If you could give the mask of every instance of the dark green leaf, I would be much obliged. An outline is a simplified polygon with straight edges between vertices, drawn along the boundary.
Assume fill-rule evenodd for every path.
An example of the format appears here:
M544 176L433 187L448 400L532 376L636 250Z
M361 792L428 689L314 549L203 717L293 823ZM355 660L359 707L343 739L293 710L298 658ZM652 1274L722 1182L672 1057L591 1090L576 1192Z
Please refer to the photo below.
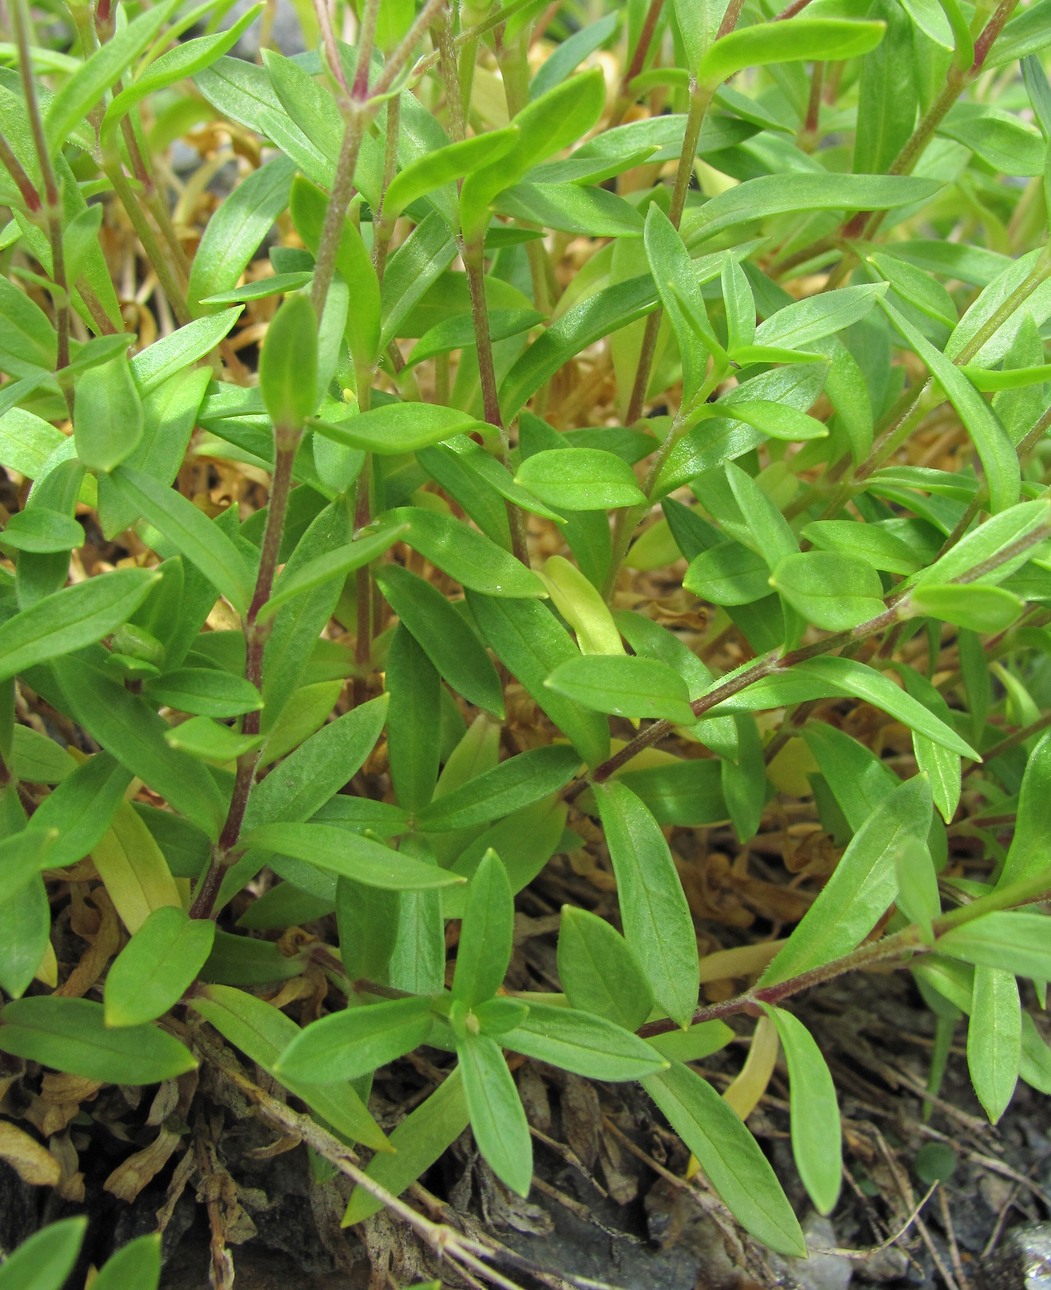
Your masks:
M463 883L463 878L399 853L391 848L336 826L313 823L273 823L250 830L242 839L245 846L256 847L304 861L325 871L349 877L366 885L392 890L419 890Z
M528 1123L512 1077L497 1043L486 1035L467 1032L457 1045L471 1127L479 1150L493 1171L507 1187L523 1197L528 1194L532 1176L532 1149Z
M627 942L608 922L585 910L567 905L562 910L558 944L558 969L564 990L573 1007L605 1018L630 1031L636 1030L648 1017L653 1004L653 995L648 982Z
M301 292L286 298L267 328L259 363L259 384L268 412L278 432L298 431L315 410L318 360L317 332L318 322L309 297Z
M636 718L646 717L672 720L680 724L693 725L695 718L689 704L689 691L684 679L668 665L658 660L638 656L597 654L571 658L556 668L544 682L547 687L595 711Z
M541 799L565 786L580 767L580 756L574 749L559 745L547 745L523 752L478 775L434 800L417 813L417 825L422 831L441 832L490 822Z

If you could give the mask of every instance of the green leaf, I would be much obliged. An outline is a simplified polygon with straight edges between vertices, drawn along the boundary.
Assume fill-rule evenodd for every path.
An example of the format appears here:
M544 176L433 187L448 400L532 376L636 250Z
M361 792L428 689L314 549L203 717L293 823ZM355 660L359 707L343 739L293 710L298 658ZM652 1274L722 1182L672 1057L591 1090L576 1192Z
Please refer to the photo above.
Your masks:
M382 209L383 219L392 222L413 202L443 186L499 160L515 148L521 134L516 125L511 126L451 143L433 152L426 153L409 164L394 177L387 188Z
M470 1008L494 998L503 981L511 958L514 923L514 901L506 870L496 853L489 849L483 858L470 882L462 923L452 987L453 998Z
M697 596L716 605L741 605L750 604L769 595L770 587L770 572L766 558L736 541L719 542L692 559L683 579L683 587Z
M517 415L532 394L572 358L590 345L609 335L612 321L616 330L652 312L658 306L659 296L651 278L646 275L602 289L568 310L540 335L504 376L499 391L502 414L506 423ZM711 276L718 275L718 267L713 265ZM695 271L699 282L702 277L698 266Z
M620 654L577 656L556 667L544 683L548 688L596 711L634 718L646 717L671 720L683 725L693 725L695 718L689 703L689 691L685 680L667 664L655 659Z
M735 1039L735 1032L725 1023L717 1020L697 1023L684 1030L676 1030L652 1036L646 1041L667 1059L684 1063L700 1061L710 1055L727 1047Z
M238 306L206 317L196 319L145 348L131 359L131 369L138 387L144 398L172 377L212 351L229 332L242 312L242 307Z
M345 1009L310 1023L278 1057L275 1069L279 1079L287 1076L320 1084L336 1083L366 1075L410 1052L426 1041L432 1026L432 1017L429 1000L420 998L404 998Z
M614 782L593 787L614 870L625 938L646 976L658 1004L685 1028L697 1005L699 974L697 942L689 907L667 843L661 829L640 799L622 784Z
M317 332L318 321L309 297L301 292L286 298L267 328L259 363L259 384L265 404L277 432L298 431L315 410L318 356Z
M169 746L199 760L219 765L236 761L239 757L259 746L263 740L262 734L246 734L206 716L194 716L167 731L164 737Z
M902 315L884 299L879 302L910 348L926 365L959 415L974 445L984 471L989 492L990 510L1000 512L1018 503L1020 488L1020 468L1015 448L996 416L957 366L934 346Z
M397 455L418 450L460 434L488 427L469 414L454 408L425 403L390 403L357 415L337 425L320 421L311 422L316 432L343 444L380 455Z
M1043 174L1046 144L1038 131L1005 114L997 114L995 109L984 107L972 115L952 115L939 126L938 134L964 145L994 170L1006 175L1019 176L1038 176Z
M226 1039L276 1079L275 1069L278 1058L301 1032L293 1021L266 1001L229 986L209 984L193 997L190 1006ZM351 1084L321 1085L287 1076L279 1082L348 1140L360 1142L384 1155L392 1148Z
M695 219L691 221L686 243L691 248L724 230L774 215L814 210L886 210L927 201L942 187L941 181L902 176L875 176L822 173L769 174L745 181L713 197L700 208ZM842 290L828 294L833 299L846 293ZM786 30L781 23L774 30L780 35ZM757 341L761 340L761 327L757 332ZM762 337L762 343L772 343Z
M400 626L395 630L389 649L385 679L390 697L388 720L388 747L392 780L399 804L413 814L424 808L431 799L437 782L441 750L438 736L441 716L441 684L438 671L407 629Z
M467 173L460 193L460 218L464 241L469 244L477 241L483 234L489 218L489 205L498 194L515 183L535 164L577 140L593 126L602 111L605 96L603 75L598 68L573 77L525 105L513 118L510 124L518 130L519 136L513 151Z
M653 202L647 212L644 236L646 256L663 306L675 335L683 368L683 402L687 407L692 402L706 379L709 357L715 362L717 372L725 370L729 362L727 354L715 336L709 321L696 269L678 231L657 204Z
M187 667L163 673L144 682L143 691L154 703L176 709L183 712L220 718L236 716L261 709L263 705L258 690L243 677L215 669L199 667Z
M806 1243L793 1211L767 1159L736 1113L705 1080L677 1061L669 1070L643 1079L645 1089L699 1163L718 1194L744 1228L771 1249L793 1257L806 1257Z
M354 296L354 306L347 315L346 336L355 365L365 371L375 362L379 352L380 316L380 289L376 272L359 230L344 217L335 256L335 267ZM290 206L293 222L306 245L317 257L328 206L328 195L302 176L297 176L292 183ZM320 121L332 122L331 98L322 90L323 97L328 100L327 113ZM305 78L317 91L322 88ZM423 411L428 405L415 405Z
M522 752L436 799L417 813L417 825L421 830L441 832L490 822L531 804L564 787L580 767L580 756L574 749L559 745L549 745Z
M44 597L0 625L0 679L11 677L27 668L93 644L128 620L140 606L160 578L154 571L139 569L119 569L63 589Z
M497 1177L510 1189L524 1198L528 1193L532 1177L532 1149L528 1123L512 1077L497 1043L485 1035L467 1032L457 1044L469 1118L478 1149Z
M80 658L59 660L50 667L60 689L62 706L100 745L183 814L215 837L228 805L206 768L171 748L163 738L169 727L141 697L132 694L101 667Z
M574 632L582 653L587 655L624 654L624 646L610 610L597 588L578 567L559 555L551 555L537 572L547 589L553 604Z
M861 64L854 150L851 168L855 173L879 174L887 171L909 139L915 124L919 96L916 81L916 58L913 27L909 17L918 0L909 0L899 5L892 0L883 0L868 10L870 16L880 18L886 25L885 37ZM934 13L944 22L940 7L932 2Z
M45 130L49 152L55 156L75 126L81 125L133 63L148 47L179 6L180 0L164 0L161 4L139 15L98 48L79 67L52 100L46 115Z
M148 1233L130 1241L111 1256L92 1281L92 1290L122 1290L133 1285L139 1290L157 1290L161 1272L161 1233Z
M803 18L794 18L791 23L764 23L730 32L714 42L701 57L696 70L697 80L712 90L744 67L792 61L814 60L831 61L855 57L873 50L883 37L885 24L881 22L869 22L831 18Z
M899 785L881 801L858 830L827 883L761 978L760 985L773 985L850 953L874 927L895 897L896 888L895 857L910 838L925 842L931 822L931 801L929 785L924 777L918 776Z
M1017 1083L1021 1058L1022 1018L1017 980L1012 972L988 965L975 967L971 1008L967 1036L967 1060L974 1090L991 1123L996 1124L1010 1103Z
M12 732L12 742L8 753L11 769L17 779L23 782L57 784L76 770L78 763L60 744L28 727L16 725Z
M16 1249L7 1256L0 1268L0 1290L62 1290L73 1271L89 1220L84 1215L51 1223L30 1236Z
M818 551L789 554L778 562L769 578L770 585L809 622L822 629L832 631L848 630L884 611L881 577L872 566L860 558Z
M471 348L477 344L477 337L472 316L467 312L444 319L427 330L413 349L407 360L407 366L414 366L423 361L458 349ZM495 341L517 335L534 327L544 320L544 315L533 309L497 309L489 312L490 340Z
M646 501L629 464L613 453L591 448L562 448L538 452L522 462L515 477L515 484L528 489L550 505L570 510L589 511L637 505Z
M76 409L74 424L74 435L79 459L89 467L102 473L112 470L134 452L143 436L144 417L141 397L132 378L126 357L122 356L105 363L92 367L81 373L75 383Z
M296 567L286 567L276 581L272 595L260 610L257 621L265 622L280 608L295 597L304 594L328 583L339 583L350 573L376 559L409 531L409 525L404 524L381 524L373 530L365 530L362 535L349 543L315 557Z
M43 506L35 506L30 509L11 515L0 535L0 544L7 548L34 553L66 552L82 544L84 540L84 529L72 516Z
M999 969L1038 980L1051 980L1051 923L1045 914L1013 910L992 912L951 930L938 937L936 944L938 952L978 965Z
M493 209L525 223L559 231L596 237L628 237L641 235L643 223L634 206L623 198L602 188L562 183L530 183L522 182L508 188L493 199Z
M1004 630L1017 620L1025 608L1024 601L1003 587L975 585L933 585L926 582L911 592L906 603L910 616L929 616L976 632L992 634Z
M86 855L107 830L131 779L131 772L124 769L109 753L98 753L83 762L40 804L32 818L31 830L55 833L55 844L48 856L48 865L59 869L74 864Z
M534 572L487 538L453 517L437 511L424 511L422 507L402 506L386 512L387 519L409 525L409 534L406 543L432 564L471 591L484 592L486 596L513 597L538 597L547 595L543 584ZM473 605L473 596L467 599Z
M316 823L274 823L255 828L242 838L243 845L260 848L303 861L325 871L349 877L365 885L391 890L422 890L463 883L462 878L398 852L386 846L336 826Z
M774 1022L784 1051L789 1073L791 1141L795 1163L809 1195L819 1213L827 1215L836 1207L842 1183L842 1139L840 1117L835 1087L828 1066L810 1032L794 1015L781 1009L764 1006L764 1011Z
M163 1016L179 999L196 978L210 954L215 935L215 923L210 920L190 920L181 909L169 905L155 909L138 929L113 962L107 975L103 997L105 1024L111 1027L134 1026Z
M431 1095L406 1116L390 1135L389 1144L393 1151L375 1155L365 1170L367 1177L397 1196L425 1172L467 1127L469 1120L461 1070L452 1071ZM379 1210L383 1202L359 1185L353 1191L343 1218L343 1226L353 1225Z
M500 1035L501 1046L589 1078L613 1081L635 1080L668 1068L668 1064L652 1046L612 1020L583 1011L531 1001L527 1016L515 1026Z
M287 208L295 166L289 158L278 155L250 173L223 200L209 219L192 259L188 291L191 308L199 303L234 303L227 300L214 301L207 299L234 289L246 267L282 212ZM289 290L305 284L297 281ZM272 280L265 280L272 287Z
M718 706L715 712L762 710L842 694L849 694L872 704L939 744L973 760L980 760L976 751L918 701L904 692L882 673L853 659L828 656L811 659L794 665L791 671L761 679L733 698Z
M1031 751L1023 776L1011 843L996 885L999 889L1035 875L1048 868L1047 839L1051 832L1051 733L1047 733L1039 740Z
M1010 554L1017 544L1051 522L1051 504L1045 499L1019 503L989 518L960 539L944 554L917 575L912 581L913 587L922 587L929 583L943 585L963 576L973 576L975 570L988 565L979 582L985 585L1002 581L1018 570L1032 557L1033 549L1026 545ZM974 584L968 584L968 591L972 590Z
M792 442L827 437L828 429L821 421L788 405L766 400L735 401L732 406L732 417L761 431L772 438ZM713 405L714 410L720 405Z
M0 1050L69 1074L116 1084L153 1084L196 1068L197 1062L187 1048L172 1036L150 1025L131 1026L117 1030L105 1027L102 1003L51 995L19 999L7 1004L0 1015Z
M502 719L504 715L503 691L493 664L475 634L442 592L408 570L392 564L376 572L375 579L388 602L446 681L468 701Z
M259 15L263 5L258 4L244 11L229 28L211 35L183 41L159 57L135 77L131 84L114 97L105 113L100 133L104 148L110 146L114 132L119 122L133 107L147 96L207 67L235 45L241 34Z
M635 956L625 940L609 923L586 910L567 905L562 908L557 951L559 975L567 997L574 1008L603 1017L628 1031L635 1031L648 1017L653 1005L653 992Z
M240 550L221 528L188 499L146 473L124 466L115 471L111 477L121 495L171 542L178 552L195 565L238 612L246 612L251 598L254 578Z

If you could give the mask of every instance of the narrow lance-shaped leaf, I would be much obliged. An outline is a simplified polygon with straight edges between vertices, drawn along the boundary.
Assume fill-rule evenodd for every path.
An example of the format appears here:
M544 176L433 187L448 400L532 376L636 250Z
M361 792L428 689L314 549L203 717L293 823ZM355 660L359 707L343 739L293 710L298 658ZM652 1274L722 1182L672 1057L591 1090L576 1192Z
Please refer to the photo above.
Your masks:
M696 72L699 83L713 89L741 69L750 66L806 60L830 61L849 58L864 54L875 47L883 37L885 26L882 22L869 22L831 18L816 19L795 17L790 23L764 23L730 32L713 43L700 59Z
M652 1046L615 1022L573 1009L531 1002L527 1016L518 1024L498 1036L502 1046L590 1078L614 1081L634 1080L667 1068L668 1064Z
M132 1026L158 1018L174 1005L196 978L207 959L215 936L215 923L206 919L190 920L180 908L165 906L154 910L113 962L107 975L104 992L104 1015L107 1026Z
M984 470L989 491L990 507L996 513L1018 503L1020 486L1020 470L1017 453L1009 437L993 412L960 369L885 299L881 299L880 304L908 345L926 365L960 416L973 443Z
M686 1026L696 1006L699 986L699 963L696 936L690 911L668 844L658 824L640 799L622 784L615 782L593 787L617 881L618 896L625 937L644 972L658 1002L678 1024Z
M895 855L907 839L925 839L930 826L931 802L929 785L924 777L918 776L903 783L882 800L855 835L824 888L761 978L760 985L773 985L849 953L871 931L894 898L896 886Z
M791 1207L767 1159L737 1114L704 1079L676 1060L669 1070L643 1079L645 1089L699 1163L718 1194L744 1228L770 1248L794 1257L806 1257L806 1242Z
M828 1066L810 1032L794 1015L782 1009L765 1007L765 1012L773 1021L784 1050L789 1072L792 1153L799 1173L816 1208L821 1214L829 1214L835 1207L842 1184L842 1133L835 1087Z
M532 1149L528 1123L511 1073L497 1043L486 1035L467 1032L457 1045L471 1127L479 1150L498 1178L520 1196L527 1196L532 1177Z
M452 989L454 998L471 1008L493 997L503 982L511 957L514 917L513 897L505 868L494 851L488 850L470 882L462 925Z
M260 387L267 410L278 432L298 431L315 409L318 354L317 337L317 320L309 296L299 293L286 299L268 326L260 357L259 370Z
M43 598L0 625L0 680L12 677L26 668L91 645L130 619L159 580L159 575L149 570L120 569L57 591Z
M429 1000L421 998L387 1000L373 1005L349 1007L313 1022L305 1028L279 1056L275 1068L278 1078L289 1076L316 1083L333 1083L364 1076L415 1049L427 1039L432 1023Z
M967 1061L974 1089L992 1124L998 1121L1011 1101L1017 1082L1021 1057L1022 1018L1017 979L1011 971L985 965L975 967L971 1009L967 1035Z

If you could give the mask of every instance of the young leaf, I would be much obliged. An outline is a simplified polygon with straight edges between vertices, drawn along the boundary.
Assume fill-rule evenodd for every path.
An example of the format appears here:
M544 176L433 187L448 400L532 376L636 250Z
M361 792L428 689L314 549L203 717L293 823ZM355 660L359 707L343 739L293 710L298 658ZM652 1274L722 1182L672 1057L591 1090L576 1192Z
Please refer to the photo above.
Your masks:
M470 883L462 924L452 988L453 998L470 1008L493 998L503 981L511 958L514 917L514 900L506 872L496 853L490 849L483 858Z
M390 1000L366 1006L350 1007L310 1023L278 1057L275 1068L278 1079L287 1076L320 1084L337 1083L369 1074L426 1042L433 1024L429 1001L420 997Z
M615 782L593 787L615 874L625 938L645 974L656 1000L684 1028L697 1005L699 982L699 964L696 936L690 911L668 844L656 821L639 798L622 784Z
M816 60L829 61L855 57L873 50L883 37L885 26L883 22L870 22L830 18L820 19L797 18L787 27L777 23L760 24L730 32L714 42L701 57L697 66L696 77L701 84L713 90L742 68L773 63Z
M797 1168L809 1195L819 1213L828 1215L835 1208L842 1184L842 1153L840 1117L835 1088L829 1068L809 1031L794 1015L779 1008L764 1007L764 1011L773 1021L784 1050L789 1074L792 1149Z
M150 1084L173 1078L195 1068L198 1063L186 1047L169 1034L148 1024L110 1030L103 1021L103 1005L89 1000L48 995L16 1000L4 1006L0 1028L0 1050L69 1074L113 1084Z
M497 1043L488 1036L468 1032L456 1043L471 1127L479 1150L498 1178L520 1196L527 1196L532 1178L532 1149L528 1123L513 1079Z
M109 829L93 846L92 853L96 868L121 919L133 935L140 930L152 913L168 906L181 910L182 903L178 889L162 852L142 819L127 802L122 802L114 812Z
M190 920L179 907L163 906L152 911L110 966L103 994L105 1023L112 1027L134 1026L160 1017L172 1007L196 978L210 954L215 935L215 923L210 920Z
M1013 910L992 912L945 933L937 939L937 951L974 964L998 969L1044 981L1051 979L1051 926L1046 915Z
M762 985L776 984L849 953L872 930L894 898L896 887L895 857L907 839L925 840L930 826L931 802L929 785L924 777L918 776L899 785L876 808L859 829L838 864L831 878L760 979Z
M427 153L410 163L392 179L385 193L382 211L384 220L392 222L417 199L426 196L442 186L495 162L513 150L518 142L520 133L517 126L511 126L454 142L434 152Z
M635 956L625 940L609 923L586 910L567 905L562 907L558 941L557 962L563 988L573 1007L605 1018L630 1031L636 1030L648 1017L653 1005L653 992Z
M741 1119L707 1082L680 1062L673 1062L669 1070L643 1079L645 1089L704 1170L716 1192L745 1229L770 1248L793 1257L806 1257L806 1244L800 1227L770 1164Z
M587 655L615 655L625 653L619 632L608 607L593 583L577 567L560 555L552 555L537 572L547 589L553 604L574 631L582 654Z

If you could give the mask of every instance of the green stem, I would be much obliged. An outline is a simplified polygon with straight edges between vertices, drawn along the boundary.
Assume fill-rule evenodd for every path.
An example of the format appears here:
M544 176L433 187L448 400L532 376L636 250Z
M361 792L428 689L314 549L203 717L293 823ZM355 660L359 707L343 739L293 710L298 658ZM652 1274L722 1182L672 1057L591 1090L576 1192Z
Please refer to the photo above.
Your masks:
M170 263L145 216L138 196L124 174L118 162L111 160L104 164L104 170L120 201L142 245L143 249L176 316L183 326L190 321L191 316L184 292L173 274Z

